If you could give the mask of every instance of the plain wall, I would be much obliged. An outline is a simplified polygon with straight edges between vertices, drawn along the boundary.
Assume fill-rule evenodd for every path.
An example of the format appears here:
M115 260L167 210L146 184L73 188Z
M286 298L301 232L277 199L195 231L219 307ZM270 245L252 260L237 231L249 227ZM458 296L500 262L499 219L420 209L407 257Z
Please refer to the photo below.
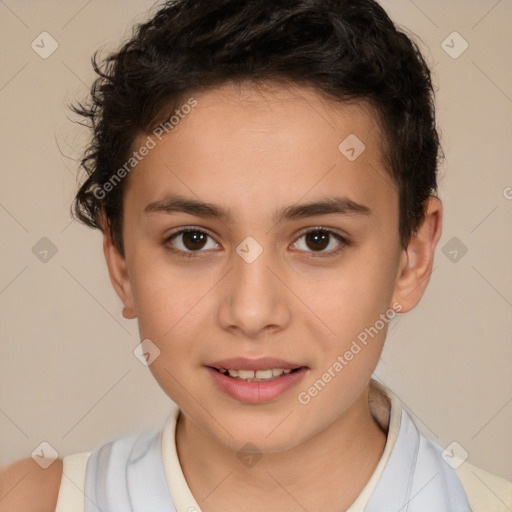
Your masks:
M12 1L0 3L0 166L0 223L1 227L0 308L1 333L0 364L0 464L30 455L42 440L50 443L61 456L90 449L132 429L160 427L170 410L170 401L132 352L139 341L136 322L121 318L121 304L111 287L102 252L100 233L71 220L69 208L77 187L77 160L89 134L87 130L71 122L67 103L85 98L94 77L89 57L100 46L113 51L135 22L142 22L151 3L140 0L82 1ZM512 178L510 155L512 136L512 69L510 65L512 10L511 2L457 0L453 1L388 0L381 2L396 23L414 33L434 71L437 92L438 120L446 159L440 171L440 196L444 204L444 227L428 289L416 310L400 316L391 329L375 377L392 389L413 416L421 430L444 447L455 440L467 450L470 462L512 480L512 264ZM30 45L45 30L58 42L58 50L43 60ZM440 45L455 30L470 44L458 58L451 58ZM44 264L33 252L33 248L44 237L49 239L58 251ZM454 247L460 256L464 245L468 252L453 262ZM454 40L454 52L462 40Z

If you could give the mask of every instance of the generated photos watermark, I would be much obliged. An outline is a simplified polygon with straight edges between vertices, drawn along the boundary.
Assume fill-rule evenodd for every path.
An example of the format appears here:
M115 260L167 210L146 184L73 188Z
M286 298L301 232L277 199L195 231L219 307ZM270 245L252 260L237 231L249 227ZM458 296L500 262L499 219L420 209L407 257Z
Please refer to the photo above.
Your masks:
M340 373L354 358L358 354L368 345L369 338L373 339L403 308L399 302L394 302L392 306L385 313L381 313L378 320L371 326L364 329L357 335L357 339L352 341L350 348L341 355L338 355L336 359L315 383L305 391L301 391L297 397L299 403L306 405L326 387L328 383Z
M197 100L191 97L186 103L176 110L174 114L166 121L157 126L152 132L152 134L147 136L145 142L135 151L133 151L132 155L102 186L96 185L93 194L96 199L103 200L109 192L110 192L130 173L132 169L136 167L150 151L156 147L157 141L161 141L165 135L170 133L192 110L197 104Z

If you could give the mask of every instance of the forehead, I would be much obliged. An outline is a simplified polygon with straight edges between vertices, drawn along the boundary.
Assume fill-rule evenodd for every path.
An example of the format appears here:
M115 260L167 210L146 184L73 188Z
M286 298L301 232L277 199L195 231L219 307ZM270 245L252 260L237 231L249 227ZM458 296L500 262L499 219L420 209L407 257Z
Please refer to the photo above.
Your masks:
M196 142L206 134L211 135L207 139L217 138L217 144L223 139L228 143L244 142L250 138L255 141L259 138L266 148L279 147L283 138L288 139L295 137L297 141L307 140L312 143L318 142L318 149L330 153L329 149L337 148L340 138L345 135L356 134L375 152L375 156L381 157L381 134L378 116L372 105L367 100L336 101L320 94L312 88L288 83L267 82L256 84L248 82L236 83L230 82L217 88L193 95L197 105L189 115L185 116L171 129L174 134L185 131L184 139L194 131Z
M381 134L377 117L372 107L367 102L337 103L320 95L310 88L287 85L227 84L219 88L192 95L196 105L181 116L170 132L157 139L153 133L141 135L135 141L134 148L141 146L149 135L157 144L130 174L126 191L132 198L146 203L157 200L166 193L177 192L190 197L215 197L217 202L240 208L254 206L258 201L288 203L293 199L298 200L307 195L308 201L335 188L340 194L349 195L354 200L371 195L375 201L383 194L395 194L394 187L383 166Z

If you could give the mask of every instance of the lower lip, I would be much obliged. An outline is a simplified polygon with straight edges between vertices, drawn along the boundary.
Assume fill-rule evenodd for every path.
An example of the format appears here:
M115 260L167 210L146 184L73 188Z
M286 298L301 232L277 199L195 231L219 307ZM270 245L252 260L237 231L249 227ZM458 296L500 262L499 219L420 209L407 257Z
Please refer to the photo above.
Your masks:
M284 374L278 378L265 382L248 382L231 378L210 367L206 367L218 387L229 396L237 400L248 403L260 403L269 402L279 397L292 387L300 382L303 378L308 368L303 367L296 371L288 374Z

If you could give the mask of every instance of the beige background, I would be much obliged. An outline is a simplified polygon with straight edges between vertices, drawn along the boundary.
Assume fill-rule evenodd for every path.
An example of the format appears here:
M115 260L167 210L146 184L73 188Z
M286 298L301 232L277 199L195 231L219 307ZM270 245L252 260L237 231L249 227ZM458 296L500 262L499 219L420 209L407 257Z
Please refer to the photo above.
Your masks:
M93 78L90 57L95 48L114 49L133 23L145 20L150 1L40 1L0 0L0 146L1 150L0 217L1 232L0 309L2 332L0 355L0 464L29 455L43 441L50 443L61 456L92 449L107 440L135 428L160 426L169 411L169 401L148 371L131 353L139 341L135 322L122 319L120 301L111 288L103 258L100 234L70 220L69 208L76 186L76 159L89 133L68 120L67 103L85 96ZM444 229L428 291L417 309L399 318L392 327L376 376L398 395L422 431L444 447L455 440L468 451L470 462L512 480L512 269L512 175L509 155L512 136L512 69L510 65L512 5L509 1L450 1L402 0L381 2L394 20L421 38L438 86L438 116L446 158L439 181L445 209ZM60 45L51 56L43 60L31 47L31 42L46 30ZM470 44L467 50L455 60L440 45L455 30ZM42 237L48 237L58 250L45 264L31 250ZM454 263L441 250L455 236L467 247L467 253Z

